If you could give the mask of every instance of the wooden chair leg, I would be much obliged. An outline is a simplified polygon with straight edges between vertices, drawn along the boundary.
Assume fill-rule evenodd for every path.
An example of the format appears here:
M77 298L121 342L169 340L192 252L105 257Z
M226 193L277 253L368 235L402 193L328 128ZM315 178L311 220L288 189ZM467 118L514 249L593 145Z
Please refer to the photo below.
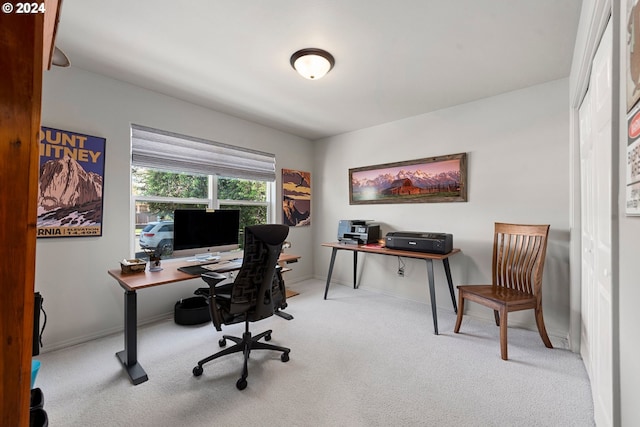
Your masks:
M543 318L542 307L537 307L535 310L535 317L538 330L540 335L543 342L547 348L553 348L552 344L547 334Z
M496 310L494 310L494 317L496 325L496 326L500 326L500 316L498 311Z
M460 330L464 309L464 298L461 291L459 291L459 298L458 307L457 318L456 323L454 329L454 333L459 333L459 328Z
M505 306L500 309L500 338L501 358L504 360L508 360L507 347L507 310Z

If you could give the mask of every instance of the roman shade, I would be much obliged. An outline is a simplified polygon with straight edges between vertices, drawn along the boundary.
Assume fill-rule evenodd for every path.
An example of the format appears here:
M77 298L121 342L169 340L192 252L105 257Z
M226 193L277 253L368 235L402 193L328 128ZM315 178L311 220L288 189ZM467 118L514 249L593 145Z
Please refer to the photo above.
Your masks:
M176 172L183 172L195 174L216 175L227 177L274 182L276 178L275 169L275 155L194 137L169 132L132 124L131 128L132 152L132 165Z

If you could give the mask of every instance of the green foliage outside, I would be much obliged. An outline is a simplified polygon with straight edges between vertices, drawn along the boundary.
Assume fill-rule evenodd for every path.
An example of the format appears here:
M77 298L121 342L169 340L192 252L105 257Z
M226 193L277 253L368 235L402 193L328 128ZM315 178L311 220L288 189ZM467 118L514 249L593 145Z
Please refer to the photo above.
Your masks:
M143 168L133 168L133 188L134 194L144 196L154 196L178 198L193 198L208 199L208 176L168 172ZM218 199L222 201L238 201L263 202L267 200L267 182L246 180L231 178L218 178ZM242 242L242 232L245 226L267 222L267 207L236 204L222 204L220 209L240 209L240 242ZM188 204L176 202L145 202L148 206L149 210L160 219L172 220L174 209L197 208L205 208L209 206L202 204Z
M218 178L218 198L222 200L235 200L258 201L266 201L266 183L262 181L255 181L230 178Z
M208 198L208 177L202 176L160 171L143 168L134 168L133 175L133 188L134 194L144 196L154 196L184 198ZM147 202L149 211L158 216L158 219L167 220L172 220L174 210L188 208L206 208L208 205L197 205L174 202Z
M218 183L218 199L223 200L264 201L266 201L266 183L261 181L254 181L229 178L219 178ZM262 224L267 222L267 206L228 205L221 205L221 209L236 209L240 211L240 231L239 241L242 245L243 239L243 231L246 226L258 224Z

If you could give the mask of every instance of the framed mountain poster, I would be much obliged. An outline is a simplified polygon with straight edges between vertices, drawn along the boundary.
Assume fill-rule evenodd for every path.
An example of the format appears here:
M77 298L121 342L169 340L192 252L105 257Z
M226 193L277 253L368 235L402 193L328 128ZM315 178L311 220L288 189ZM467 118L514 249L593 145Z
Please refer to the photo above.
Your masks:
M103 191L105 160L105 139L73 132L45 127L41 127L39 147L40 164L37 221L37 238L102 236L103 216Z

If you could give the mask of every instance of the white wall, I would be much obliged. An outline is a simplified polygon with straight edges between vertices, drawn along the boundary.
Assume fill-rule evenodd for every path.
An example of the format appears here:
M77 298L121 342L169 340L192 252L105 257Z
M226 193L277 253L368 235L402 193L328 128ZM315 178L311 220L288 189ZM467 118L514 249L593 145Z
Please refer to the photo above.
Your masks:
M42 111L42 125L106 138L103 233L102 237L38 239L37 245L35 290L42 293L47 317L43 352L121 330L123 326L123 291L107 273L108 269L119 268L119 260L131 256L130 211L130 124L134 123L193 136L274 153L277 161L277 200L281 200L281 167L311 171L313 149L310 141L222 114L76 68L62 69L54 67L44 75ZM138 291L138 320L142 323L172 314L173 305L179 298L192 296L193 290L202 285L200 279ZM288 239L293 246L290 252L302 255L302 259L287 275L287 280L293 282L312 276L311 227L291 228ZM277 222L281 221L281 210L277 209Z
M551 229L545 268L543 305L547 330L556 344L565 345L569 326L569 145L568 79L552 82L435 112L318 141L315 147L314 199L321 201L316 205L314 235L316 251L314 272L317 277L326 278L331 249L318 247L321 242L336 241L338 220L343 219L369 219L381 223L383 235L392 230L450 232L454 237L454 246L462 249L462 253L450 258L454 285L490 283L493 222L548 223ZM450 154L468 152L468 202L370 205L349 205L348 174L350 168ZM362 287L425 302L429 302L424 261L406 260L405 278L397 277L397 259L361 254L360 281ZM338 253L332 281L351 286L351 253ZM437 306L444 310L453 310L442 267L436 265ZM521 325L535 330L534 315L530 312L510 314L509 325ZM493 320L493 312L470 303L468 313ZM429 311L425 307L425 325L431 329Z
M338 219L369 218L382 224L382 234L394 230L444 231L453 233L455 246L463 251L451 259L454 283L480 283L489 281L493 221L549 223L552 229L546 266L544 307L548 331L553 336L565 338L568 330L568 144L567 80L561 80L447 109L311 143L309 141L72 67L45 72L42 123L47 126L99 136L107 139L103 236L92 238L37 240L36 290L42 293L49 318L44 337L45 351L122 330L122 291L105 271L118 266L118 261L128 255L131 242L129 230L130 189L129 184L130 122L275 153L277 166L312 171L313 227L291 228L292 251L304 256L288 275L290 283L312 276L326 277L330 252L319 243L336 240ZM348 205L348 168L461 152L468 152L469 202L461 203L390 205ZM396 259L371 256L361 258L361 286L428 303L425 263L406 259L406 276L398 279ZM170 315L174 302L200 285L198 280L140 291L138 297L139 319L141 323ZM452 310L442 267L436 264L437 298L440 309ZM351 258L341 254L334 269L334 281L351 285ZM510 323L535 328L531 314L510 316ZM491 313L471 307L470 313L491 319ZM430 329L430 318L425 311L425 320Z

